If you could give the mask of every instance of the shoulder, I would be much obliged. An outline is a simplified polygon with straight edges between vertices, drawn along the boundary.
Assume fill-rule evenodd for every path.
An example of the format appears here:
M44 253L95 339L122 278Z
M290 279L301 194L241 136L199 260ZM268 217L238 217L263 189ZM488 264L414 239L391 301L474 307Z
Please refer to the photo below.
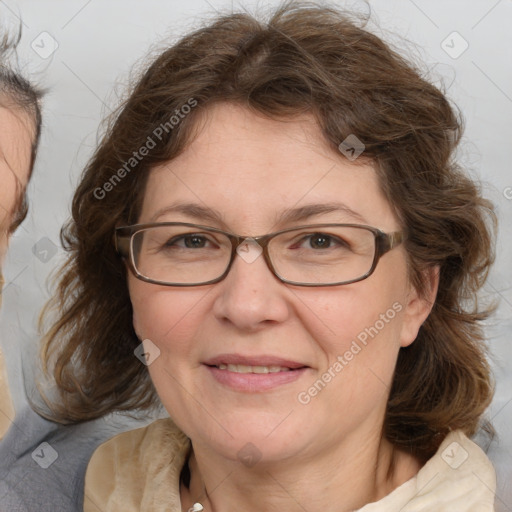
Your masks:
M405 512L429 512L433 509L437 512L493 512L496 487L496 476L494 468L484 451L461 431L457 430L447 435L436 453L419 471L415 476L397 488L387 496L377 502L369 503L357 512L390 512L398 510Z
M142 428L120 434L98 447L91 459L87 469L85 485L84 512L101 510L106 512L117 510L128 512L144 510L158 510L160 490L163 486L166 492L165 500L179 500L179 476L190 446L190 441L170 419L162 419Z
M450 433L444 440L436 453L418 473L418 487L427 486L429 481L436 480L447 482L457 483L457 488L468 487L468 492L478 496L488 496L491 489L493 498L496 485L496 474L491 462L483 450L460 430Z
M460 430L450 433L444 440L436 453L418 473L416 489L417 493L415 505L424 505L434 498L440 500L439 512L451 511L456 510L461 512L477 510L484 512L493 512L496 489L496 475L493 465L483 450Z

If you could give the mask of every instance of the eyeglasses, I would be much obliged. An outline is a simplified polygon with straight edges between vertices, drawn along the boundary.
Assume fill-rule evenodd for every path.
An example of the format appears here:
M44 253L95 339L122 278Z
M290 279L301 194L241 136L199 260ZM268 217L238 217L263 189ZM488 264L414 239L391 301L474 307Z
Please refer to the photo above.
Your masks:
M332 286L353 283L367 278L373 273L381 256L403 242L403 232L385 233L375 227L353 224L319 224L295 227L261 236L247 237L227 232L211 227L187 223L167 222L165 223L141 224L116 228L115 235L116 248L119 254L128 261L132 271L138 279L151 283L169 286L196 286L217 283L226 277L237 254L248 262L252 262L262 253L269 269L281 282L301 286Z

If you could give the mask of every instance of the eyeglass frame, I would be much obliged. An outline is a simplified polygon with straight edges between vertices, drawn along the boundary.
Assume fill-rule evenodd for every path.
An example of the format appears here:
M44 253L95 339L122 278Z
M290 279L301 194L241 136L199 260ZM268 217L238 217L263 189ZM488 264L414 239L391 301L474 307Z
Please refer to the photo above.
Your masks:
M398 231L386 233L377 228L363 224L337 223L312 224L293 227L259 236L242 236L216 228L193 223L177 222L161 222L157 223L146 223L115 227L114 242L117 253L128 263L135 277L142 281L163 286L186 287L201 286L218 283L226 278L236 257L238 247L248 241L257 243L261 248L267 266L271 272L279 281L296 286L313 287L336 286L350 284L361 281L369 277L374 271L381 257L394 248L404 242L405 238L403 231ZM371 267L363 276L351 280L333 283L303 283L287 280L281 277L274 268L268 250L269 241L280 234L302 229L321 228L324 227L348 227L365 229L374 235L375 244L374 256ZM154 280L139 273L134 262L133 249L133 237L138 232L155 227L164 226L179 226L177 225L196 228L225 235L230 241L232 248L229 263L221 276L209 281L197 283L170 283Z

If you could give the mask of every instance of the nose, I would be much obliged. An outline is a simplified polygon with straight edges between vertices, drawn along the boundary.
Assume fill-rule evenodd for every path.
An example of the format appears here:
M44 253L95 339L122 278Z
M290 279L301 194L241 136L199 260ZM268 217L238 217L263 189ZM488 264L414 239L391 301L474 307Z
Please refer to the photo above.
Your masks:
M214 315L221 321L230 323L241 330L252 331L257 331L271 324L276 324L284 321L288 318L290 311L287 295L286 285L278 280L269 269L260 248L254 243L240 245L230 270L225 279L217 284L218 291L213 308Z

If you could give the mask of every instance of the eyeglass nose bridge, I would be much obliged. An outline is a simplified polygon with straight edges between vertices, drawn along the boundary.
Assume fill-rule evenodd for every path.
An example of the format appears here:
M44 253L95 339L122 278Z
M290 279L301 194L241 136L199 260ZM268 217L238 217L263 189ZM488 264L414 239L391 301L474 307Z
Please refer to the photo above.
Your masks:
M232 246L231 258L228 266L221 279L225 279L230 270L237 255L238 256L247 263L251 264L262 255L269 270L275 277L281 281L284 281L276 272L271 260L268 249L269 242L276 234L268 234L254 237L250 236L232 235L229 236ZM251 252L251 246L253 249Z

